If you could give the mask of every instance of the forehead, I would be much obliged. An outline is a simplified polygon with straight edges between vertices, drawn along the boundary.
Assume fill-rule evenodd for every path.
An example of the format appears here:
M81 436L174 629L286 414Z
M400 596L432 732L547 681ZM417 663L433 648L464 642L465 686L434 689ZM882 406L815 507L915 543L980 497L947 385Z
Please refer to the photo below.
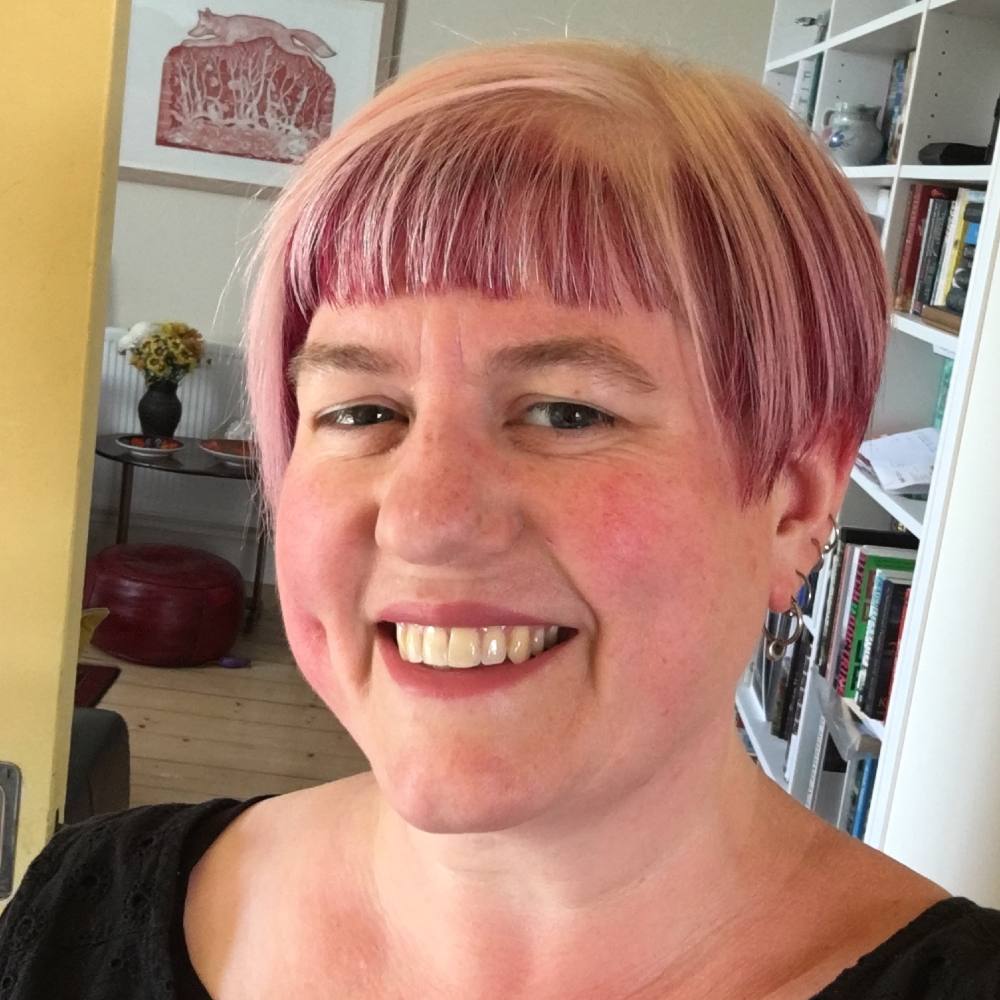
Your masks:
M635 308L618 313L558 305L545 296L522 296L511 299L489 299L476 293L452 292L433 296L400 296L382 303L340 307L325 304L315 313L292 374L299 374L314 361L334 356L326 348L349 345L359 363L367 363L375 375L376 366L393 358L395 368L418 369L425 365L460 364L485 371L568 363L612 374L638 392L653 391L666 375L687 367L683 341L670 316ZM370 348L366 362L365 353L356 348Z

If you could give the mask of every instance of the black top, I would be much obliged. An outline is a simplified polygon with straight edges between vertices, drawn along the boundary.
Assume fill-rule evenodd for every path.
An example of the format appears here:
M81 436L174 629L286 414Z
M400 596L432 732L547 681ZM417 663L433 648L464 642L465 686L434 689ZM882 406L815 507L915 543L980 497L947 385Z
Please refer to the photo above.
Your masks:
M212 842L242 811L267 796L241 801L217 799L196 805L163 805L140 807L62 828L29 868L18 892L0 917L0 1000L211 1000L191 966L183 935L183 909L190 872ZM961 896L937 902L816 995L812 1000L984 1000L1000 998L1000 910L984 908Z

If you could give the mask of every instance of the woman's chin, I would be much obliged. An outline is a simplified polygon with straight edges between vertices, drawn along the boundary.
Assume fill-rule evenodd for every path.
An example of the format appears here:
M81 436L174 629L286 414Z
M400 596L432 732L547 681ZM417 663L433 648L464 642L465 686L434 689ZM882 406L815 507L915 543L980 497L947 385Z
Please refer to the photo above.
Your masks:
M530 782L511 763L479 757L458 763L443 759L420 760L418 756L410 755L406 760L391 762L371 761L375 779L386 802L409 825L429 833L482 833L495 832L522 825L544 813L552 796L537 780Z

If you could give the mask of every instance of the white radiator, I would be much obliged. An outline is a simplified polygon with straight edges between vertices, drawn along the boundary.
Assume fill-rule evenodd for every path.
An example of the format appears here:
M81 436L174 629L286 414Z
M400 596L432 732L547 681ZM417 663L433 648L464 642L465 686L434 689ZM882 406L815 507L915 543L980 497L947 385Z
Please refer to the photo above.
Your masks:
M247 534L252 548L257 509L251 501L251 485L239 481L173 474L139 468L135 470L131 512L142 520L144 515L190 524L195 531L212 527ZM183 408L177 435L195 438L221 436L229 424L244 417L246 400L242 353L238 348L208 342L201 366L182 380L177 393ZM145 388L141 373L128 363L127 356L117 353L117 340L127 331L117 328L106 328L104 340L98 434L140 433L136 405ZM105 520L117 510L121 465L96 455L94 476L92 510Z

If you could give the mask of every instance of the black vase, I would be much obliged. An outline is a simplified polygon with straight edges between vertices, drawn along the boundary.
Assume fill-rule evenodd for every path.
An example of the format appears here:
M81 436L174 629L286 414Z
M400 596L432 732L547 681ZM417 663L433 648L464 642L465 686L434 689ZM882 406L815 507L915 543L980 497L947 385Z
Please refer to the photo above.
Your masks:
M182 405L177 395L177 383L169 380L152 380L147 383L147 388L138 405L138 414L143 435L147 437L169 438L173 436L180 421L182 412Z

